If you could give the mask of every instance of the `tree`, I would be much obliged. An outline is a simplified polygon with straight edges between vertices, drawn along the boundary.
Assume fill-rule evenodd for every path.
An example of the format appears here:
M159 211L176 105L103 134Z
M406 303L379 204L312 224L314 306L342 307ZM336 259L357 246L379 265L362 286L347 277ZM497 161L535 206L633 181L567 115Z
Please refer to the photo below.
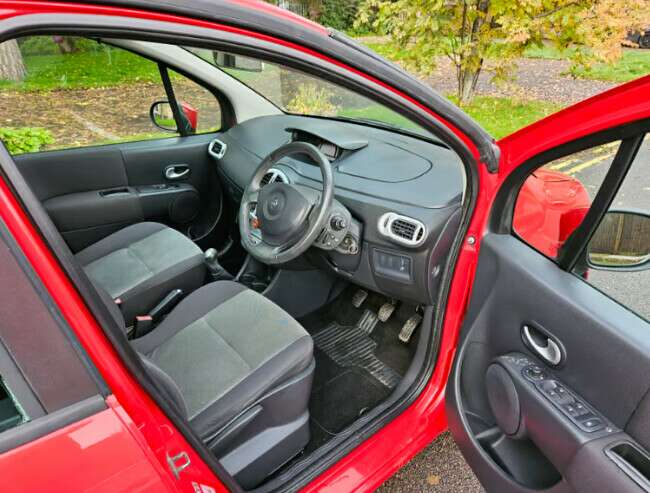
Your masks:
M22 56L18 44L16 40L11 40L0 43L0 79L10 80L12 81L19 82L23 80L26 74L26 71Z
M436 56L443 54L450 58L456 70L458 100L460 105L468 104L473 97L480 72L488 59L494 68L496 80L506 78L527 46L549 41L561 48L583 44L584 49L573 50L573 63L587 65L596 60L611 62L621 57L621 43L629 29L641 25L648 8L648 0L364 0L356 23L357 27L370 27L391 35L395 43L408 48L405 61L422 73L430 73L435 66Z

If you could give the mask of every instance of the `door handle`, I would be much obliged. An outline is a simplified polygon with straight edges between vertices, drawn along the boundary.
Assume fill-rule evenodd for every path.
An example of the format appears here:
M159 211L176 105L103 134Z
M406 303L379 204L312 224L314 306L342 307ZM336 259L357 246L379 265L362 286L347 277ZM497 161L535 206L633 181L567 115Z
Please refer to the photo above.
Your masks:
M174 164L167 166L164 170L164 175L166 179L171 180L176 180L181 179L185 177L190 174L190 169L189 165L185 164Z
M531 325L522 325L522 338L527 347L528 347L539 357L552 366L556 366L560 364L563 358L563 352L559 344L540 330L530 326Z

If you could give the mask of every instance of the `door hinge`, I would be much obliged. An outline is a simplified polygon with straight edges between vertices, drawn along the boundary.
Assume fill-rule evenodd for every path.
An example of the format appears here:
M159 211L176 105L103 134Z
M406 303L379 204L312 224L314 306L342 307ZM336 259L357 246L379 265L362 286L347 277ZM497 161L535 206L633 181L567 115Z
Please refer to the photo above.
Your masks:
M178 454L174 456L170 456L168 452L167 457L167 461L170 469L176 479L180 479L179 476L180 472L187 468L191 464L191 460L186 452L183 451Z

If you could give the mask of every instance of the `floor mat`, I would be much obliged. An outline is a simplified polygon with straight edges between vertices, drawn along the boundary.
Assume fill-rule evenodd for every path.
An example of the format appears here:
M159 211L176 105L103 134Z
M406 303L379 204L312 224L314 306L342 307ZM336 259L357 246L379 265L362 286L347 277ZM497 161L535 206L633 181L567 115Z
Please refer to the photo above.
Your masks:
M390 394L390 389L378 382L364 371L357 369L350 369L330 380L312 395L310 406L311 417L326 434L333 435L339 432L352 423L363 414L374 407ZM329 437L325 436L320 440L326 441Z
M340 366L346 368L355 367L365 370L381 383L390 389L394 388L402 377L394 370L377 358L375 354L378 344L370 335L377 322L376 315L367 309L355 326L344 326L335 321L313 336L315 345Z

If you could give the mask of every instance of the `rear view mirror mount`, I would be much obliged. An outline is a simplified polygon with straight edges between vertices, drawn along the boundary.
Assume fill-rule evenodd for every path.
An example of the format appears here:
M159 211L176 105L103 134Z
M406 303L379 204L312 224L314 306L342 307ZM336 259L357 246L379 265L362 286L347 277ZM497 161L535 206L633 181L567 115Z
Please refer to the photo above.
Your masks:
M259 60L251 58L218 51L213 51L213 59L216 66L223 68L252 72L261 72L263 69L263 63Z

